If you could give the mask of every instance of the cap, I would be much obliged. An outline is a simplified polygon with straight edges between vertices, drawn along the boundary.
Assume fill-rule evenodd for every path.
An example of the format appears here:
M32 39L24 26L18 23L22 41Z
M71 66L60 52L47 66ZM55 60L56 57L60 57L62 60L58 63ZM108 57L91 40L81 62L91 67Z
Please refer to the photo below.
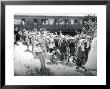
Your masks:
M44 29L44 28L40 28L40 32L45 30Z

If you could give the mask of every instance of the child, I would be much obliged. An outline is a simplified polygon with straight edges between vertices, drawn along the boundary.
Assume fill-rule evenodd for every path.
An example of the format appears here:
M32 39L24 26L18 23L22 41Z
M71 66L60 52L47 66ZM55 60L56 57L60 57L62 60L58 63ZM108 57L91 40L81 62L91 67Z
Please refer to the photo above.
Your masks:
M51 52L52 54L52 58L50 60L51 62L57 64L58 57L57 54L61 54L59 50L58 51L57 47L54 47L52 52Z

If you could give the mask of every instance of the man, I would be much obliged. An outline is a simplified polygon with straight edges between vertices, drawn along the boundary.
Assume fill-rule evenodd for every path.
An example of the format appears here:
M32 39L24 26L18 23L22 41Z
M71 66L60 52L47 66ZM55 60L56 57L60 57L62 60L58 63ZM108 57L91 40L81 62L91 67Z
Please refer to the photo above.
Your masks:
M67 61L67 45L66 38L63 38L63 41L61 43L61 47L60 48L62 56L62 61L65 62Z

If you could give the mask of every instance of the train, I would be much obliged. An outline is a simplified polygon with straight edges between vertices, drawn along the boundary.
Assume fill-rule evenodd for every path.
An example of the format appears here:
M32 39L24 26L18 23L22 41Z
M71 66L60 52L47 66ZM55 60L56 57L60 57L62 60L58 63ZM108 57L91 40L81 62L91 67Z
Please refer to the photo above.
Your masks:
M95 20L98 18L95 16L48 16L42 15L44 16L40 15L39 16L35 15L37 16L29 15L14 15L14 27L18 27L19 29L23 29L30 30L37 29L39 30L40 28L44 28L48 31L53 33L57 32L58 34L60 31L64 34L75 35L76 33L76 31L82 31L83 25L83 21L85 20L92 19L90 20Z

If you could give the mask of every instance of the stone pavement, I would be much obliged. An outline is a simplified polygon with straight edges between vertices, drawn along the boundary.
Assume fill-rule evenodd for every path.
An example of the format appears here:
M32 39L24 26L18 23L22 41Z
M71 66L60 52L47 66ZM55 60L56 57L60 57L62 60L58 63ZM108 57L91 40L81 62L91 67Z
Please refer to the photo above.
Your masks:
M46 65L47 69L43 72L40 72L40 63L39 59L37 59L35 60L32 54L31 49L31 45L30 47L30 51L26 51L26 45L25 45L19 44L21 45L16 45L14 48L14 72L15 76L96 76L97 74L97 70L90 70L86 71L82 70L76 70L76 68L75 64L71 62L71 58L70 61L70 62L66 64L62 63L63 62L57 61L59 62L55 64L51 63L50 59L51 55L48 55L48 58L46 60Z

